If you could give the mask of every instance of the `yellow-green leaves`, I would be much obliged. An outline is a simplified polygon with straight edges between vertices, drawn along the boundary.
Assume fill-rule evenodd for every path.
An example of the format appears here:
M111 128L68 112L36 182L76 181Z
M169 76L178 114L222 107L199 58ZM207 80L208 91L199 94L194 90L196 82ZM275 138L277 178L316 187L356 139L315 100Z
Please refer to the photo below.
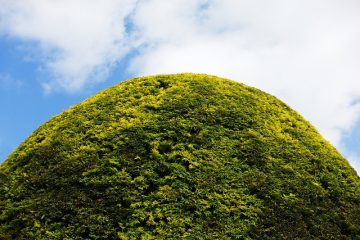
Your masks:
M318 134L312 126L294 111L272 96L253 88L228 80L202 74L177 74L136 78L114 86L71 108L50 120L34 132L0 167L0 239L349 239L354 239L360 235L360 187L359 178L344 158Z

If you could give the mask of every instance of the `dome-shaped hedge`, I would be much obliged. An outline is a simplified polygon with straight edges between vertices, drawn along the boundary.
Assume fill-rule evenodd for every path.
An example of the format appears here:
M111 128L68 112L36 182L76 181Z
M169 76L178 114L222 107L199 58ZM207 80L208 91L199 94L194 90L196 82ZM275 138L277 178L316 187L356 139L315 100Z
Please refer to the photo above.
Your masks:
M0 239L233 239L354 239L360 235L360 181L356 173L342 156L306 121L294 111L271 95L232 81L211 76L194 74L180 74L135 78L110 88L56 116L36 130L0 167Z

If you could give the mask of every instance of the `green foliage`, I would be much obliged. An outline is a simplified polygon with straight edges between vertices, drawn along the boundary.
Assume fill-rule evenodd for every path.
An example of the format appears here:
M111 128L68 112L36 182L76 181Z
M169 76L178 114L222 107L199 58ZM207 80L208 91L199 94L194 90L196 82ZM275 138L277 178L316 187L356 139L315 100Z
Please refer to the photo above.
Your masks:
M0 167L0 239L349 239L356 239L360 234L360 180L348 163L330 144L325 141L309 123L283 103L271 96L256 89L231 81L211 76L194 74L178 74L174 75L162 75L132 79L110 88L56 116L36 130Z

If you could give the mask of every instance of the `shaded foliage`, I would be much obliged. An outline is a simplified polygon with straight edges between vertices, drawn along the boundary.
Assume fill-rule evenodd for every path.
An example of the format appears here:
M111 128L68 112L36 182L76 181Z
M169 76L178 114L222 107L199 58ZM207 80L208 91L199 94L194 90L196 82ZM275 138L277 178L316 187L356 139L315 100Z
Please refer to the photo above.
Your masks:
M36 130L0 167L0 239L251 239L356 239L360 234L360 184L358 176L348 163L330 144L325 141L309 123L283 103L271 96L256 89L231 81L211 76L195 74L179 74L145 77L129 80L110 88L56 116Z

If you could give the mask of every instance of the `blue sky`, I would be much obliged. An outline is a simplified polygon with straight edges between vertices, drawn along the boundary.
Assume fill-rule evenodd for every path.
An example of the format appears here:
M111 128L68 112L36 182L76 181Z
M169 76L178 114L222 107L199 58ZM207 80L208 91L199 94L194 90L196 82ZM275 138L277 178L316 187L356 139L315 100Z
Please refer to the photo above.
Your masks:
M360 48L360 2L356 0L343 1L339 0L273 0L174 0L170 1L154 0L113 0L101 1L79 0L0 0L0 161L4 160L10 152L40 125L56 114L108 87L131 77L160 73L197 72L212 74L233 79L269 92L284 101L304 116L333 144L346 156L355 169L360 170Z
M88 88L78 92L69 94L67 91L60 91L55 93L47 94L41 86L39 78L48 76L40 76L38 69L42 64L35 61L24 60L24 55L29 54L22 51L20 46L27 43L3 36L0 40L0 118L0 162L6 159L8 155L38 127L43 123L71 106L84 100L99 91L133 76L129 74L124 74L126 61L120 61L106 79L106 80Z

